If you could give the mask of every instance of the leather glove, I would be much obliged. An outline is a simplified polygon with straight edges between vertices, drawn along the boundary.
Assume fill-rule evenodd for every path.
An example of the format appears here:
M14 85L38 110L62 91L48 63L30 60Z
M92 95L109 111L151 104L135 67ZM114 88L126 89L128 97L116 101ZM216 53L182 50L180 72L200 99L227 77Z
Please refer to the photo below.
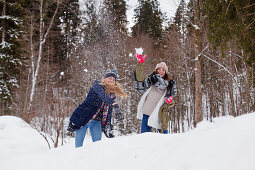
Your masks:
M116 136L114 136L110 126L108 123L103 130L104 133L107 138L113 138Z
M70 122L69 123L67 130L68 131L70 132L74 132L79 129L74 123Z
M119 122L122 118L123 120L123 114L122 114L118 104L114 104L116 105L113 105L113 109L115 114L115 117Z
M152 80L150 81L154 84L156 84L158 82L158 78L156 74L153 74L150 79Z

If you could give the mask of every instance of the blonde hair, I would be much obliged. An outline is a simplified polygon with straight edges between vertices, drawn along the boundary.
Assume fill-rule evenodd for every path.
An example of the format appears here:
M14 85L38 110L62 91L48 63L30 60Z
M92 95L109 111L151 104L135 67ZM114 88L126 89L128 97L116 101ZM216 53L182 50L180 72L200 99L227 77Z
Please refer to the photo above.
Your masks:
M124 91L122 87L119 83L115 82L114 86L113 84L109 84L106 79L107 78L103 79L102 79L100 83L101 84L105 86L105 90L107 94L113 93L118 96L121 97L126 98L127 96L127 95Z

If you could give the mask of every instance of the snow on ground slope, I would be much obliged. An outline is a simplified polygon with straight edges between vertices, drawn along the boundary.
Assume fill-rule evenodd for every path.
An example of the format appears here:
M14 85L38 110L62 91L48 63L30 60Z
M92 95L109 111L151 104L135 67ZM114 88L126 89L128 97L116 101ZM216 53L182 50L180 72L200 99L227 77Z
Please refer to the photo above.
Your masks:
M11 157L15 157L15 155L23 155L24 153L31 152L38 152L44 150L48 150L48 147L42 136L40 136L38 132L35 130L31 128L31 126L21 119L16 117L10 116L0 116L0 161ZM2 169L1 164L0 165L0 169Z
M118 170L144 169L149 170L163 169L180 170L255 170L254 157L255 159L255 113L252 113L234 118L230 116L217 118L212 122L203 121L195 129L183 134L165 134L148 133L130 136L124 136L111 139L103 138L103 140L95 143L86 142L85 146L81 148L75 149L73 139L70 143L56 149L48 150L43 138L40 138L36 132L18 118L12 117L0 116L0 169L3 170L60 170L81 169L88 170L97 170L101 169ZM91 140L89 137L84 140Z

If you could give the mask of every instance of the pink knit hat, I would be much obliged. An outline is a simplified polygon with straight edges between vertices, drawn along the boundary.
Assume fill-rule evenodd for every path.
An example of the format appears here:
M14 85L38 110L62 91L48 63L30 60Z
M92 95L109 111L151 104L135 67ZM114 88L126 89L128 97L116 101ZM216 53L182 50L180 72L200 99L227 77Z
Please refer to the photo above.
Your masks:
M167 74L168 72L168 67L165 62L161 62L157 64L155 68L155 70L156 70L161 67L165 69Z

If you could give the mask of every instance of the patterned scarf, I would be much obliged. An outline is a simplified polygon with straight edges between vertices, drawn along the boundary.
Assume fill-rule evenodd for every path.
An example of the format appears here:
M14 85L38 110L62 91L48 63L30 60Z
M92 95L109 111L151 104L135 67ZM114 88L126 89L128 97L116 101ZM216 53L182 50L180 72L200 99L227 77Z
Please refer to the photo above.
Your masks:
M166 90L168 85L169 85L169 84L168 80L164 80L161 76L157 74L158 81L155 85L156 87L162 90Z
M102 121L102 127L106 127L105 126L107 123L107 117L109 109L109 105L105 103L104 104L103 110Z
M97 117L96 116L100 113L104 106L104 102L103 102L99 109L97 111L93 116L92 119L90 119L88 123L89 123L93 120L95 120L93 119Z
M102 127L104 128L107 123L107 117L109 110L109 105L105 103L104 102L103 112L102 119L101 123L102 121ZM110 95L108 95L112 98L115 98L115 94L114 93L110 93Z
M97 111L93 116L92 119L87 123L90 123L102 110L103 115L102 113L102 122L101 120L102 124L102 128L103 126L104 128L107 123L107 117L109 109L109 105L104 102L103 102L99 109ZM114 98L115 96L114 92L113 94L112 92L110 95L111 98Z

